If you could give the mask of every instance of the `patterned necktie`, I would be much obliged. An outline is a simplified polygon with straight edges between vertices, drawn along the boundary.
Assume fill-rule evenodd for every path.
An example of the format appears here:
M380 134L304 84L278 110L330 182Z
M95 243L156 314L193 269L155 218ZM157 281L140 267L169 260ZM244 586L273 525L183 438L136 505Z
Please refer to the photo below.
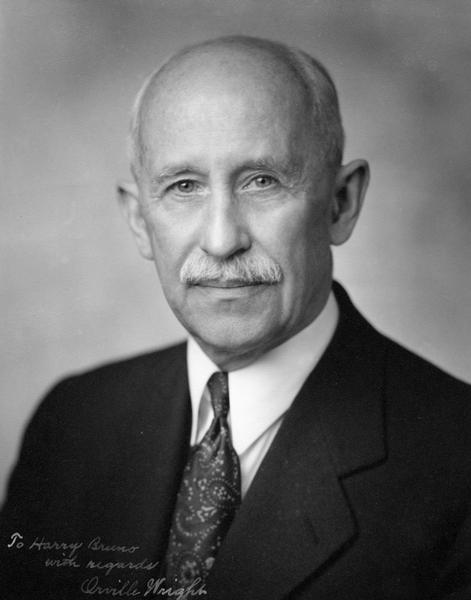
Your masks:
M232 445L227 420L229 401L227 373L217 372L210 377L208 384L214 415L213 421L200 443L193 448L184 471L173 518L166 558L166 570L167 584L173 587L188 587L198 578L205 580L215 560L216 555L233 519L241 500L240 471L239 459Z

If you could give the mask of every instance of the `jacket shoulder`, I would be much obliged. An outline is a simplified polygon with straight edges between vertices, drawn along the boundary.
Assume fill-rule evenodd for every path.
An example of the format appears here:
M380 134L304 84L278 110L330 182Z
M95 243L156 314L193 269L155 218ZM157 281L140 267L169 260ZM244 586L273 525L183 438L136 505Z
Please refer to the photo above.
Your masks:
M468 481L471 470L471 386L447 373L440 368L397 343L386 338L385 345L384 400L385 400L386 432L391 453L401 455L404 461L409 461L411 456L419 456L425 463L421 465L424 472L432 465L434 470L439 471L439 465L451 471L463 470Z
M43 421L80 422L84 419L90 422L95 418L113 414L115 419L122 414L124 419L130 409L135 409L143 402L148 402L150 398L157 403L162 391L169 387L176 378L186 378L186 343L181 343L173 346L105 364L65 377L53 386L41 401L32 419L36 425Z
M421 395L425 393L434 397L442 395L458 397L462 397L471 403L471 385L451 375L438 366L398 343L381 334L377 334L383 337L387 366L386 374L388 381L400 389L408 388L415 391L420 391Z
M179 366L185 356L186 343L183 342L178 344L145 353L114 361L107 362L92 368L79 372L68 377L62 381L72 380L78 383L86 383L90 381L98 383L102 381L109 382L117 377L123 379L128 377L141 375L150 370L171 368L173 366Z

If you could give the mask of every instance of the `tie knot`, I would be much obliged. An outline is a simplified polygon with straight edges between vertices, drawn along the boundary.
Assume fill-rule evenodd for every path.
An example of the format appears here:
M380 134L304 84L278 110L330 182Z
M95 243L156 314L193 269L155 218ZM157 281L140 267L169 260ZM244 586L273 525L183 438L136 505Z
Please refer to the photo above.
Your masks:
M228 381L227 372L215 372L210 378L207 385L210 393L214 414L217 419L221 417L226 418L229 410L229 402Z

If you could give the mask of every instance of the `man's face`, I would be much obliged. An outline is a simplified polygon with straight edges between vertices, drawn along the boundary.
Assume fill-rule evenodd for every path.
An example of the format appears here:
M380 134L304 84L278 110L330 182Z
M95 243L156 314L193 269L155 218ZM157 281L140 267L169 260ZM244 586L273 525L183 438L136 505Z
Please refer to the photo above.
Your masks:
M316 157L316 141L301 89L292 81L275 81L260 69L255 71L239 66L239 71L202 65L177 74L176 82L157 92L146 113L143 140L147 148L146 162L140 180L140 209L149 243L148 257L155 261L166 298L179 320L221 368L238 368L297 333L317 316L326 300L331 284L331 261L329 231L332 187L331 177L319 167ZM251 277L245 267L252 264Z

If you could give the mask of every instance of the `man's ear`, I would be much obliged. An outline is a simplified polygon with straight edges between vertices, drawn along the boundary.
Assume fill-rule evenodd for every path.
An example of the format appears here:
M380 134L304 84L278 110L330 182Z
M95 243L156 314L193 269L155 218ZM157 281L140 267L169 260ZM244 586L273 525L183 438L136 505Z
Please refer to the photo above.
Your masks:
M358 219L368 185L369 181L369 165L364 159L358 159L348 163L340 168L337 174L334 186L334 193L332 207L330 230L331 243L334 245L340 245L347 241L351 234Z
M139 189L136 182L119 182L117 186L117 195L120 206L126 220L133 234L140 253L145 258L149 260L153 260L152 246L145 220L142 214L142 206L139 197Z

